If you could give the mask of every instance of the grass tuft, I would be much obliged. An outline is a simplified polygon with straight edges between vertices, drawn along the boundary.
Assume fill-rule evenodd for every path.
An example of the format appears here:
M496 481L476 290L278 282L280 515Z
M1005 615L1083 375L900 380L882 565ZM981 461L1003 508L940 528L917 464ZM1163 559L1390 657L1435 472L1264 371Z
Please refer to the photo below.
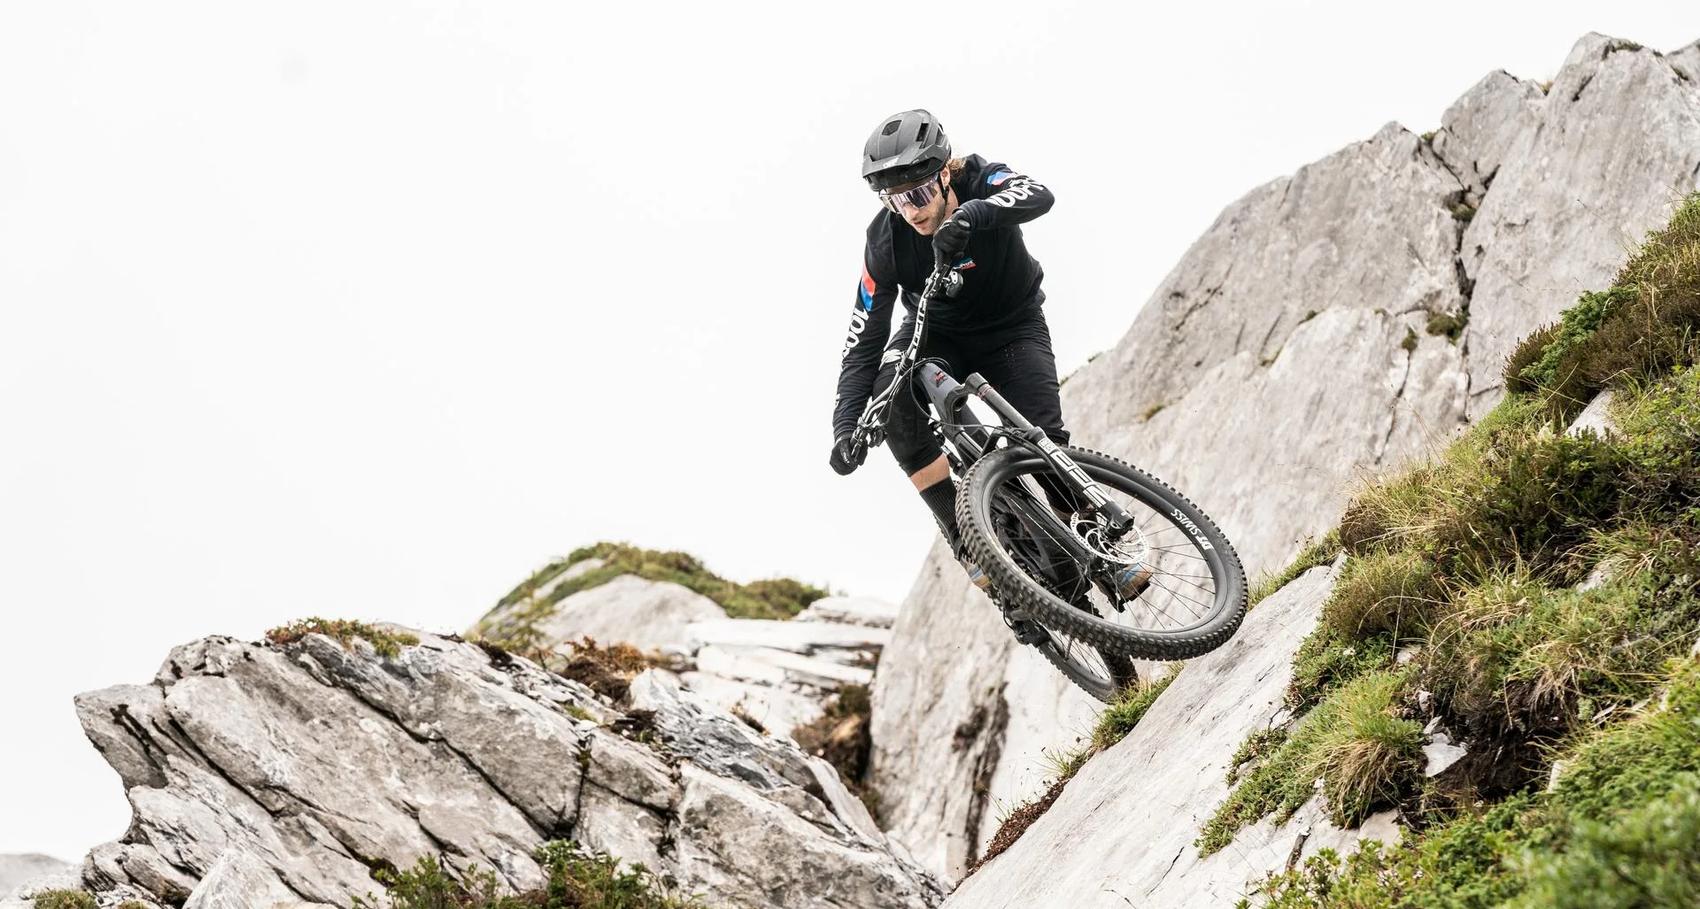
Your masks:
M1101 714L1091 736L1091 752L1106 750L1120 741L1135 728L1158 698L1169 686L1178 675L1180 667L1176 666L1160 679L1154 681L1141 678L1124 690Z
M1415 789L1420 772L1422 725L1398 714L1404 676L1381 670L1352 679L1328 695L1283 738L1271 733L1262 743L1243 745L1236 758L1258 750L1264 754L1262 761L1240 775L1241 781L1204 827L1196 846L1206 856L1226 846L1240 828L1270 814L1282 822L1316 793L1319 779L1333 822L1343 825L1355 824L1375 810L1391 806Z
M284 645L296 642L310 634L320 634L336 640L347 649L355 639L366 640L379 656L392 659L398 656L402 648L419 644L419 638L411 633L389 631L366 623L350 620L329 620L317 617L312 617L274 628L266 631L266 639L274 644Z
M1278 573L1259 579L1252 587L1248 602L1248 609L1275 593L1306 571L1332 562L1341 551L1339 529L1333 529L1319 539L1308 543L1287 567Z

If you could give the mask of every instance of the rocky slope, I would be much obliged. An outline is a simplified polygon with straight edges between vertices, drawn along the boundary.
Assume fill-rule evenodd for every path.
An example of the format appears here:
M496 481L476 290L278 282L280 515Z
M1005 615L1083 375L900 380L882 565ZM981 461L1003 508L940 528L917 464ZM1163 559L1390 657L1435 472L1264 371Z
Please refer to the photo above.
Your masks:
M612 570L602 558L577 559L533 588L522 584L523 596L511 595L467 631L470 637L522 641L543 652L557 651L586 636L605 644L622 643L663 655L680 673L684 686L709 703L755 721L772 734L788 736L795 729L818 719L833 694L844 685L868 685L896 617L896 606L879 600L857 597L822 597L788 620L731 617L722 606L709 597L674 582L621 573L557 598L563 587Z
M1500 398L1499 368L1515 339L1552 318L1583 290L1607 286L1629 247L1700 181L1700 43L1666 55L1602 35L1579 40L1549 88L1499 72L1484 77L1447 111L1437 132L1420 137L1393 123L1370 138L1253 190L1225 210L1158 287L1121 342L1066 380L1065 408L1078 441L1140 463L1192 494L1233 539L1250 573L1275 570L1310 536L1335 524L1353 478L1397 465L1438 442ZM933 550L905 602L875 686L873 775L889 831L938 874L958 877L991 837L1000 807L1021 802L1041 789L1041 749L1065 747L1080 733L1091 706L1052 675L1032 670L987 602L966 588L945 552Z
M1226 774L1231 756L1248 733L1278 725L1289 715L1282 702L1291 673L1292 656L1332 588L1337 568L1314 568L1253 610L1243 629L1227 646L1189 663L1127 738L1088 762L1047 813L1028 829L1012 850L965 879L944 906L980 909L1033 905L1104 906L1226 906L1243 896L1271 870L1285 867L1322 848L1345 849L1368 835L1390 840L1398 835L1388 816L1374 818L1360 829L1345 831L1328 824L1315 800L1282 825L1266 821L1241 832L1229 847L1201 859L1193 842L1199 829L1228 792Z
M367 641L309 634L290 644L251 644L214 636L176 649L149 684L120 686L80 696L76 704L85 732L122 778L135 817L123 840L94 848L83 863L82 880L108 906L128 897L153 905L346 905L375 889L374 868L411 866L420 856L436 856L452 868L489 867L509 887L523 890L543 883L532 851L546 839L567 838L649 868L715 906L823 907L932 906L942 897L937 885L891 845L827 764L697 701L668 673L654 669L635 678L620 708L581 686L496 650L431 635L386 657Z

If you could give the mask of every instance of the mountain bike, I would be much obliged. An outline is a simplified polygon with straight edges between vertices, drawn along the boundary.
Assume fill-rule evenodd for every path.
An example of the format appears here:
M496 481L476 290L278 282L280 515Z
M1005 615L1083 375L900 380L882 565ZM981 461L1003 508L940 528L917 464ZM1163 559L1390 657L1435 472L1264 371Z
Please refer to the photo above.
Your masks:
M917 299L912 335L896 366L895 379L869 401L852 434L851 458L857 464L886 438L886 424L895 394L911 393L940 439L958 487L956 514L965 553L990 579L989 595L1020 642L1037 648L1050 663L1089 694L1107 703L1136 679L1133 659L1180 660L1220 647L1237 629L1246 611L1246 583L1238 556L1214 522L1187 498L1147 472L1105 454L1057 444L1019 412L976 372L958 383L941 360L920 357L928 304L942 296L952 297L963 281L959 271L940 261ZM983 423L968 405L977 398L997 417Z

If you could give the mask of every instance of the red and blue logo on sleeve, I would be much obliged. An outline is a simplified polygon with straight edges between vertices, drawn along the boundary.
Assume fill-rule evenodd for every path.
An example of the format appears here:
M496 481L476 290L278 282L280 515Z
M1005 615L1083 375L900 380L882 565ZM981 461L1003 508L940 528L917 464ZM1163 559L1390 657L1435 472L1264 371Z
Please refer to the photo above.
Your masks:
M877 286L874 280L868 272L866 266L864 265L859 288L859 295L861 304L864 309L871 312L873 305L873 297L877 290Z
M988 185L997 187L1015 175L1007 171L996 171L986 177Z

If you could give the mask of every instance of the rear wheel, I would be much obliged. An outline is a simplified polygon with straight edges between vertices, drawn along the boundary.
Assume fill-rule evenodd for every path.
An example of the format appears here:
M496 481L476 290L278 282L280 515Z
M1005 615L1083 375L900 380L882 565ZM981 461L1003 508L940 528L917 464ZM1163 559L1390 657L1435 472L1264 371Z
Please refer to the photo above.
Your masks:
M988 575L1008 610L1048 629L1052 642L1047 658L1094 696L1103 697L1068 668L1113 684L1116 669L1111 658L1184 659L1210 651L1228 639L1242 621L1247 598L1243 570L1228 541L1201 510L1161 481L1108 455L1071 448L1063 449L1103 490L1135 519L1132 531L1114 540L1103 518L1087 507L1072 505L1047 460L1022 447L1009 447L992 452L971 466L957 503L957 515L967 553Z

